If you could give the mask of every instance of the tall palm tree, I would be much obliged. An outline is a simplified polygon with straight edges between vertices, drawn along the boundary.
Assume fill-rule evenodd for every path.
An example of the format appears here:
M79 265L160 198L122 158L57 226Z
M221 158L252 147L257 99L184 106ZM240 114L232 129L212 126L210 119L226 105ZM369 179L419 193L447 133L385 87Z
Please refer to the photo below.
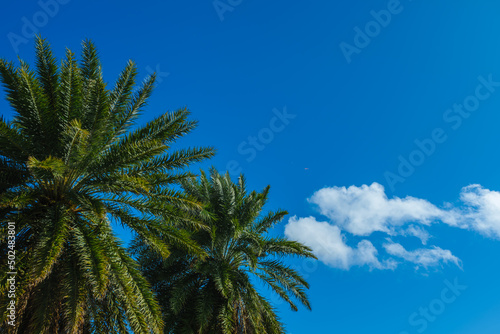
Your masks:
M269 189L269 185L261 192L247 192L244 177L240 176L237 183L232 182L229 174L221 175L212 169L209 178L203 171L199 179L182 180L182 185L187 194L204 204L205 214L202 218L210 228L206 230L200 229L193 233L193 238L205 251L207 255L203 257L192 255L177 247L167 259L162 258L147 245L137 239L132 243L132 252L137 255L142 270L152 285L165 314L165 333L246 333L250 334L273 333L284 333L283 326L269 301L260 294L254 286L255 278L267 285L296 311L296 300L311 309L305 291L309 286L300 274L282 261L283 256L293 256L315 258L310 249L296 241L288 240L284 237L273 237L267 232L286 215L286 211L262 213L263 207L267 200Z
M132 127L151 94L156 75L149 76L136 90L137 65L130 61L121 73L113 89L106 89L97 52L90 40L83 42L82 58L79 64L69 49L59 68L47 41L36 38L36 71L22 60L17 68L12 62L0 59L0 78L15 114L11 121L0 118L0 227L2 236L7 235L7 222L15 222L16 280L16 327L9 326L6 310L9 301L6 269L0 272L0 331L18 333L126 333L131 330L135 333L162 333L163 324L159 306L148 284L139 271L136 264L113 231L114 223L122 225L162 256L169 256L168 244L195 252L200 250L178 226L197 224L191 215L201 208L190 199L169 186L191 175L181 169L213 155L212 148L192 148L174 151L168 149L177 138L189 133L197 123L188 119L188 111L184 109L161 115L143 126ZM0 268L7 268L8 241L2 237L0 244Z

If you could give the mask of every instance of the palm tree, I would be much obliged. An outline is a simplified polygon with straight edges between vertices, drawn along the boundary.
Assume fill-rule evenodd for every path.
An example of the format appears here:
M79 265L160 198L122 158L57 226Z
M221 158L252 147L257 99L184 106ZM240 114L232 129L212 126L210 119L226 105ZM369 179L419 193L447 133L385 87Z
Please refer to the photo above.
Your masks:
M170 186L191 175L182 168L213 155L212 148L192 148L174 151L168 149L173 142L195 128L196 122L189 120L187 109L163 114L143 126L133 126L151 94L156 75L149 76L136 90L137 65L130 61L121 73L113 89L106 89L97 52L90 40L83 42L82 58L79 64L69 49L59 68L47 42L37 37L36 44L36 71L22 60L17 68L12 62L0 59L0 78L15 114L11 121L0 118L0 206L1 236L7 235L7 222L15 222L16 280L16 327L7 324L8 287L6 270L1 269L0 284L1 332L26 333L129 333L162 333L163 324L160 309L147 282L139 271L136 264L113 230L114 223L122 225L162 256L169 256L167 243L186 250L201 251L178 226L196 224L191 216L200 206ZM7 268L8 242L2 237L0 245L0 267Z
M310 309L305 290L310 286L297 271L283 263L282 256L293 256L315 258L309 248L295 241L290 241L283 237L271 237L268 231L286 215L286 211L279 211L262 214L262 209L268 198L269 186L259 193L254 191L247 193L244 176L240 176L236 185L232 182L229 174L222 176L212 168L209 179L203 171L199 180L191 179L181 181L182 185L187 194L204 204L205 212L202 218L210 228L207 230L200 229L193 233L193 239L206 251L206 256L202 257L190 254L181 249L176 248L167 259L162 258L150 247L137 239L132 243L132 252L137 255L141 269L156 293L165 315L165 333L284 333L284 328L270 302L259 293L254 285L254 278L260 280L291 306L296 311L295 299Z

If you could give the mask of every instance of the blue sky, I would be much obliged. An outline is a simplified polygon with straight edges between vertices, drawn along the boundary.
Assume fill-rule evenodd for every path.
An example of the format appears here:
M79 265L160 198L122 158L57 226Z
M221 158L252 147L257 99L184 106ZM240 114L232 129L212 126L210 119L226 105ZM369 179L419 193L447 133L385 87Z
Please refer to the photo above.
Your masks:
M33 29L48 39L59 57L67 46L78 53L82 38L92 38L100 50L106 80L112 83L129 58L134 59L143 75L159 70L160 81L141 123L165 111L188 106L200 124L196 131L179 142L178 146L213 145L219 150L214 160L196 167L207 168L212 164L221 170L243 171L253 189L272 186L268 209L286 208L291 214L276 230L309 244L319 253L321 262L295 261L294 265L310 280L313 311L290 312L284 304L277 305L290 333L457 334L500 333L500 208L500 113L500 37L499 4L493 1L353 1L347 2L319 1L305 2L246 0L199 1L94 1L69 0L30 2L4 0L0 28L0 56L33 60ZM3 116L12 116L4 100L0 104Z

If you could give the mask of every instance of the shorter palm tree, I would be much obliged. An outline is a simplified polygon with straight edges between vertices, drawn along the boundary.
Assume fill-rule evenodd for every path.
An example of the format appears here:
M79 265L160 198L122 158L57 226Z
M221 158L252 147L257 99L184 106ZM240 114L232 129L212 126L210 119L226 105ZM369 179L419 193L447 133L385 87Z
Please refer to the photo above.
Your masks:
M247 194L244 177L240 176L236 185L232 182L229 174L222 176L212 168L209 179L203 171L199 179L183 180L182 185L187 194L204 205L204 214L199 218L207 223L208 229L193 231L192 237L206 252L205 256L192 255L181 249L173 249L171 254L166 260L138 239L133 242L132 251L137 256L141 269L152 285L160 304L164 308L165 333L284 333L284 328L270 302L259 293L254 286L254 278L260 279L284 300L296 311L295 299L310 309L310 305L305 292L309 285L300 274L282 261L283 256L293 256L315 258L310 249L298 242L289 240L283 237L271 237L267 232L286 215L286 211L269 212L265 215L260 215L268 197L269 185L260 193L253 191Z

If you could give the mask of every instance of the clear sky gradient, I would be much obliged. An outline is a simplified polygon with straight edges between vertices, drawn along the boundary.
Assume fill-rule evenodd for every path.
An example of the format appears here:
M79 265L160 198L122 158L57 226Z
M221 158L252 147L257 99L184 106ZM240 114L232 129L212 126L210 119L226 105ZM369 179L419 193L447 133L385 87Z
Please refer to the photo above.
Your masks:
M320 261L293 263L311 282L310 296L313 310L293 312L278 302L279 312L290 333L451 334L500 334L500 194L500 5L495 1L407 1L265 1L261 0L109 1L86 0L32 1L3 0L0 25L0 56L14 61L18 55L33 62L33 31L40 32L52 45L57 57L62 57L66 46L79 54L81 39L92 38L100 51L106 81L112 85L129 58L137 62L141 77L158 70L159 81L150 103L139 122L146 122L162 112L187 106L200 126L175 146L213 145L219 151L214 160L194 167L207 169L212 164L221 171L244 172L253 190L272 185L268 210L283 208L291 213L274 232L295 236L321 252ZM5 101L0 102L1 114L10 119L13 114ZM125 231L120 231L125 240L131 236ZM475 183L481 187L461 189Z

